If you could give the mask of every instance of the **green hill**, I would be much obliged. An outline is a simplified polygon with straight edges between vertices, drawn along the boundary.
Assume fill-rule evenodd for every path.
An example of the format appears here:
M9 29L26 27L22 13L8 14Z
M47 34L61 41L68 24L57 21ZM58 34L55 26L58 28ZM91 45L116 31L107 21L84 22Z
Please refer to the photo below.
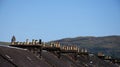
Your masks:
M64 45L73 45L74 44L79 46L77 47L86 48L91 52L97 53L98 52L102 52L106 54L106 55L110 55L115 57L120 58L120 36L110 36L98 37L94 37L88 36L90 37L80 37L70 38L66 38L58 40L52 41L55 42L59 42Z
M0 45L10 45L10 42L4 42L0 41Z

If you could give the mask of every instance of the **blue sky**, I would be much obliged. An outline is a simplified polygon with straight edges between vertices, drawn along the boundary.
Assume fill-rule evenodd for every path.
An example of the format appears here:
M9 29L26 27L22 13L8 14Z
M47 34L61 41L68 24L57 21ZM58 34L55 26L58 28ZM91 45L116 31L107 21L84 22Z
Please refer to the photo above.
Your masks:
M13 34L14 36L15 34L17 41L25 41L26 37L27 38L30 40L34 39L38 39L40 38L44 40L42 41L48 41L53 40L70 37L85 36L99 36L116 35L120 35L120 0L0 0L0 41L10 41L10 40Z

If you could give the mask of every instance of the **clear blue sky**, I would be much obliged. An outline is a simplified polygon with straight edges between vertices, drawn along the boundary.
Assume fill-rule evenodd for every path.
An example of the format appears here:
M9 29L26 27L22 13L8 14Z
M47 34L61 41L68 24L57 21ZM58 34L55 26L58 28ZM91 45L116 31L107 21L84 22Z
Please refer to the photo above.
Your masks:
M17 41L25 41L26 37L27 38L31 40L34 38L34 39L38 39L40 38L46 41L54 40L68 37L87 36L99 36L116 35L120 35L120 0L0 0L0 41L10 41L12 35L15 35L17 39Z

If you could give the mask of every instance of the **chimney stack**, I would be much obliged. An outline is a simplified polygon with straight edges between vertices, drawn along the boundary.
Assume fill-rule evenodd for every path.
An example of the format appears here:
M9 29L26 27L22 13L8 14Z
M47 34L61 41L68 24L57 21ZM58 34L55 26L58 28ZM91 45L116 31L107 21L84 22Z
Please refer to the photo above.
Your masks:
M40 38L39 40L39 44L42 44L42 40Z

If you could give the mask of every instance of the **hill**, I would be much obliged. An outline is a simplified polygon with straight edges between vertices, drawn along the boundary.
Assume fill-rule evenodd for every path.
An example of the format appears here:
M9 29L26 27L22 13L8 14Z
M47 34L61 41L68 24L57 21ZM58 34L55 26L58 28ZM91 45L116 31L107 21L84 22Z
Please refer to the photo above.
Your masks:
M80 37L70 38L66 38L58 40L52 41L53 42L59 42L64 45L73 45L74 44L81 48L87 48L89 51L94 53L101 52L105 53L106 55L110 55L116 57L116 58L120 58L120 36L111 36L97 37L89 36L87 37Z
M2 44L6 45L10 45L10 42L4 42L0 41L0 45L4 45Z

